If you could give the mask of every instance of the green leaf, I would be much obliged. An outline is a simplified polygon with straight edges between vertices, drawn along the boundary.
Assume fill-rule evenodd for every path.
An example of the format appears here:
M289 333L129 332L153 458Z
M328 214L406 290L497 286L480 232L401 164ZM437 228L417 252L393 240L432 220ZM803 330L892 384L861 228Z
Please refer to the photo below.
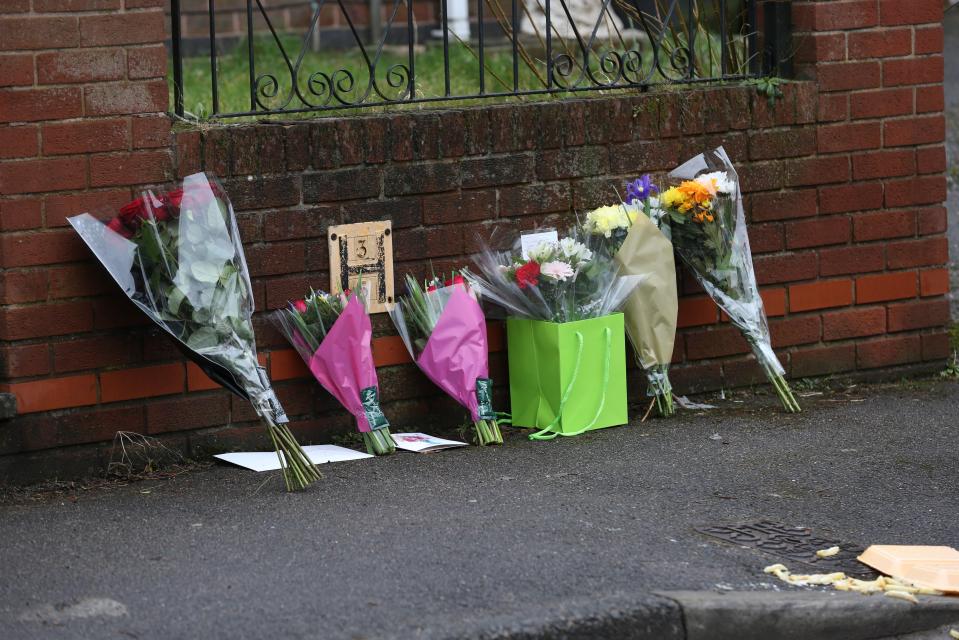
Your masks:
M238 299L235 293L237 277L236 272L224 283L222 279L216 288L212 300L211 307L214 313L221 317L235 317L239 315Z
M170 290L167 297L167 305L170 313L175 315L179 312L179 308L186 296L184 292L180 288L173 286Z
M220 277L220 271L215 264L203 261L199 261L191 264L191 273L196 280L206 283L216 283Z
M232 277L237 271L233 264L228 263L223 266L220 276L220 284L227 285Z
M211 259L222 262L232 261L235 255L235 248L231 241L227 238L218 238L214 237L209 239L206 245L207 252L207 256Z
M251 323L247 318L231 317L230 320L234 331L240 339L246 342L253 340L253 332Z
M218 333L211 327L201 327L188 336L187 345L194 350L210 349L218 345Z
M155 222L151 220L147 220L143 222L140 234L140 241L138 244L141 254L141 258L145 258L151 263L156 263L161 259L162 253L162 249L159 243L160 237L157 232L157 227Z
M212 314L217 310L212 308L211 309L215 291L215 287L205 287L199 291L199 301L197 305L204 308L209 308Z
M196 244L203 242L205 234L203 229L200 224L193 223L186 226L186 238L189 243Z
M210 202L209 206L206 211L206 223L207 229L219 235L223 234L226 230L226 222L224 216L224 212L219 199L214 198Z

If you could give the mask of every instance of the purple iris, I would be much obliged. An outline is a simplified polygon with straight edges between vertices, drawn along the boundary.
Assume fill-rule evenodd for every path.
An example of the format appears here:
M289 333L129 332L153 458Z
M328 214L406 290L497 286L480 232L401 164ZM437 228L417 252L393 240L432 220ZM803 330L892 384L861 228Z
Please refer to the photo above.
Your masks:
M659 193L659 188L652 183L650 174L646 174L641 177L633 181L626 184L627 198L627 202L631 202L635 200L639 200L644 201L654 193Z

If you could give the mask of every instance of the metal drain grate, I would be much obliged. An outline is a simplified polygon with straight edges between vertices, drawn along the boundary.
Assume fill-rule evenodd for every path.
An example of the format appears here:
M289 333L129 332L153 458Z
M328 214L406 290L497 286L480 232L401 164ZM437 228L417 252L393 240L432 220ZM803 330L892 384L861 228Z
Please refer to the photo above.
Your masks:
M855 558L865 550L861 546L815 535L811 528L793 527L770 521L764 520L754 523L697 527L695 530L706 535L734 544L757 549L770 554L815 568L817 573L828 573L840 571L853 576L866 579L874 579L878 574ZM837 555L826 558L816 557L816 551L827 548L839 545L840 551Z

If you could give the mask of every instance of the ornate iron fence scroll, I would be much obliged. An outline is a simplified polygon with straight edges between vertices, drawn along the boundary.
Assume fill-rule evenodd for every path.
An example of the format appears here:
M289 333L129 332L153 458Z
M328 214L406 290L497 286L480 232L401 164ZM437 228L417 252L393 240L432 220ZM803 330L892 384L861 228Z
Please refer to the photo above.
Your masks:
M421 0L303 0L313 11L306 30L293 38L271 16L269 0L246 0L246 36L243 44L248 72L248 100L243 108L222 108L219 87L219 61L216 0L207 0L209 31L209 116L219 118L284 114L414 103L627 89L642 90L654 85L740 80L761 75L764 68L757 30L757 0L435 0L439 16L434 26L419 24L414 8ZM339 16L340 36L346 35L356 62L349 66L310 68L318 58L311 54L331 12ZM181 0L171 0L174 113L184 116L184 49L181 39ZM429 94L419 87L416 64L425 47L442 50L442 74L435 68L437 89ZM768 0L763 5L765 22L780 27L766 30L764 48L781 50L782 14L788 10L788 1ZM470 91L453 89L461 68L451 69L451 55L454 47L465 47L477 64ZM450 5L468 3L469 34L464 37L451 27ZM272 60L281 59L280 68L258 66L257 48L272 47ZM501 73L491 73L487 65L492 54L501 57ZM382 17L370 20L371 9Z

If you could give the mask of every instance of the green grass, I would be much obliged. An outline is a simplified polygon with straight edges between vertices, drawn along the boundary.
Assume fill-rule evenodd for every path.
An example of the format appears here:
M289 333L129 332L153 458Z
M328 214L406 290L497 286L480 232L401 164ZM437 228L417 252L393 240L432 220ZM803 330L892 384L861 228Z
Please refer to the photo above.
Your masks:
M422 104L399 102L377 107L355 108L349 104L383 102L384 98L372 93L365 97L370 81L369 70L359 47L348 50L307 51L297 73L297 83L304 98L317 107L338 107L334 110L279 114L273 117L315 117L324 113L341 115L399 109L422 108ZM272 75L277 81L276 95L272 98L261 96L262 105L251 108L250 81L247 44L243 43L218 58L218 114L245 112L253 110L293 110L309 108L296 94L284 105L291 90L290 72L282 53L270 35L254 38L255 70L257 77ZM210 63L208 55L184 59L184 107L190 119L205 120L212 117L212 97ZM476 96L480 90L480 68L475 47L451 38L449 60L450 96ZM416 48L414 56L416 97L441 98L446 95L443 48L438 42ZM485 90L486 94L512 92L514 83L511 47L486 47L485 58ZM406 86L406 77L399 77L400 88L391 88L387 81L391 67L409 64L406 47L384 49L376 66L376 84L387 99L401 99ZM543 90L546 73L543 53L529 47L527 58L519 60L517 84L520 91ZM701 37L697 41L697 59L707 61L700 73L711 74L719 63L712 60L719 48L714 36ZM546 95L474 98L454 101L458 105L474 104L484 101L548 99ZM294 36L282 36L283 47L294 64L302 41ZM339 98L329 99L328 85L337 84ZM169 75L172 112L173 87L172 69ZM371 59L377 54L374 48L366 50ZM562 51L562 43L554 44L556 53ZM664 79L657 74L650 81L660 82ZM590 65L597 74L598 60ZM580 72L577 68L570 78L576 78ZM310 94L311 85L319 95Z
M361 100L368 89L371 74L359 48L345 51L306 52L297 75L298 85L305 98L316 106L338 106L337 115L356 111L335 98L328 101L324 85L332 81L340 86L339 96L347 103L385 101L374 93ZM247 47L245 43L218 57L218 83L219 113L251 111L250 85ZM210 59L205 56L184 59L184 109L200 119L210 118L212 109ZM254 41L256 76L273 75L280 84L275 98L260 98L269 109L281 109L291 87L290 73L282 53L270 37L256 37ZM416 49L414 57L416 97L445 97L444 60L442 48L438 43ZM475 55L460 42L450 42L450 96L479 94L479 64ZM485 56L485 92L492 93L512 91L514 85L511 49L487 48ZM400 88L392 88L388 82L389 70L396 65L409 66L407 51L405 47L384 50L376 66L376 84L387 99L401 99L406 86L405 76L400 78ZM521 91L543 88L533 72L520 60L518 84ZM300 45L296 37L283 38L286 53L294 63ZM299 109L306 107L295 94L285 109ZM313 86L321 95L309 94L310 75L318 72L324 74L315 76ZM413 105L394 104L387 107L393 109ZM353 76L352 88L344 71ZM367 50L372 60L376 50ZM169 74L172 100L172 70Z

